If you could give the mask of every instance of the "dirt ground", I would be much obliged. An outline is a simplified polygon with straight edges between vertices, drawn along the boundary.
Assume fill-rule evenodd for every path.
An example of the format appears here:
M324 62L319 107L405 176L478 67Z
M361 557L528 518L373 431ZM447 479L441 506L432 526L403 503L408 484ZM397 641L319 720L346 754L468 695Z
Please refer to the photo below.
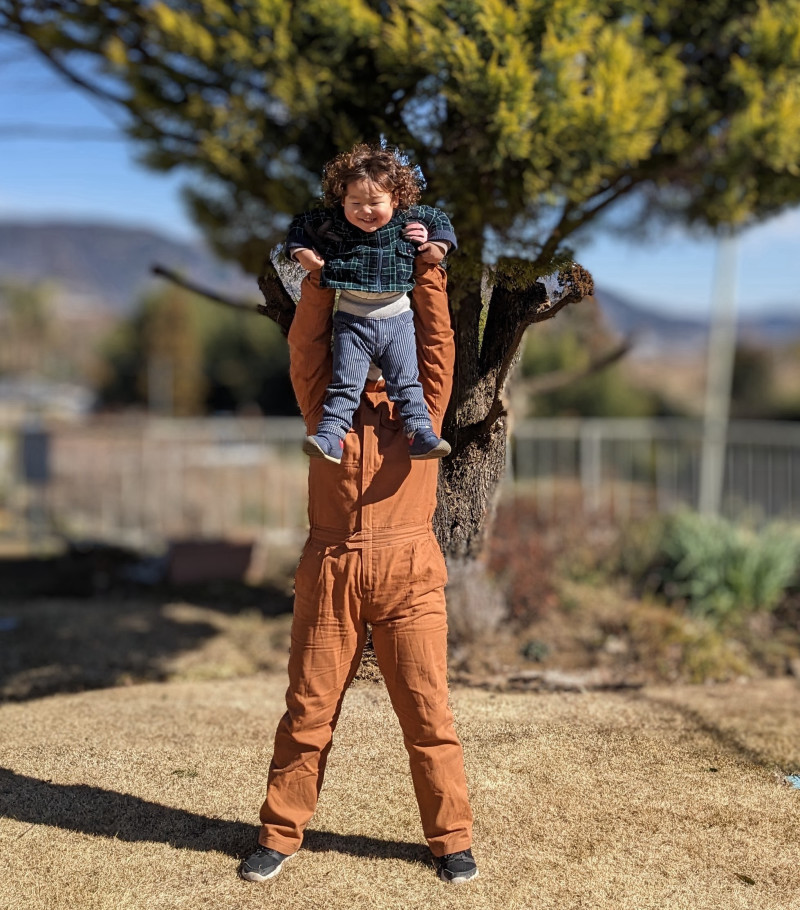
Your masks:
M800 769L800 718L797 682L787 678L703 687L674 686L613 693L501 693L454 687L452 700L465 753L476 823L474 848L482 876L468 885L449 887L435 878L422 837L399 729L382 684L361 682L348 693L320 803L302 850L273 882L254 886L235 877L238 860L252 849L275 725L283 709L284 673L271 671L240 678L145 683L6 703L0 707L0 831L4 871L0 879L0 904L5 910L75 908L83 910L282 907L286 910L459 907L468 910L656 910L795 910L800 907L800 791L784 783L783 776Z

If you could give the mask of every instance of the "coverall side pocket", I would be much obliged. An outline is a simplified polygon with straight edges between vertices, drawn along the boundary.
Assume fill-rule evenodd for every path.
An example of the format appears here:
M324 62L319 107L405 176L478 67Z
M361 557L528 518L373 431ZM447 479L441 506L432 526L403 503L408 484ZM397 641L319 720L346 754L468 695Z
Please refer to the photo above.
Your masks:
M442 552L436 539L432 534L430 537L413 541L411 558L412 576L415 593L422 594L444 587L448 579L446 564Z
M327 548L312 540L308 540L303 549L295 575L294 593L295 597L294 611L296 615L303 610L304 605L317 601L321 595L322 573L322 564Z

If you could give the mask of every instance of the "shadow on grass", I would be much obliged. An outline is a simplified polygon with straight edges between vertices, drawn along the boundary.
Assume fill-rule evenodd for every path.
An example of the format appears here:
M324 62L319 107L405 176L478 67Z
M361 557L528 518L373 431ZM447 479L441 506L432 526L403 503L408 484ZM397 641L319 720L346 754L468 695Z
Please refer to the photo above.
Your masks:
M635 694L630 697L643 703L678 714L688 726L709 736L717 745L745 762L771 770L777 765L776 760L767 753L750 747L731 731L723 729L697 710L672 699L644 694Z
M5 817L25 823L46 825L80 833L132 842L149 841L165 843L175 848L206 852L221 852L238 859L246 857L255 849L259 829L254 825L201 815L151 802L134 796L87 785L71 785L57 784L18 774L6 768L0 768L0 809ZM306 832L303 848L314 852L335 852L361 857L393 858L412 863L427 863L430 855L426 847L418 843L392 841L362 836L310 830Z
M267 584L255 586L233 581L183 587L138 584L126 578L124 570L131 557L129 552L108 547L50 559L0 560L3 596L0 600L0 701L23 701L57 693L84 691L133 682L164 680L170 658L196 650L222 633L213 616L178 616L172 606L181 603L212 610L222 618L248 613L271 618L292 611L292 597L283 589Z

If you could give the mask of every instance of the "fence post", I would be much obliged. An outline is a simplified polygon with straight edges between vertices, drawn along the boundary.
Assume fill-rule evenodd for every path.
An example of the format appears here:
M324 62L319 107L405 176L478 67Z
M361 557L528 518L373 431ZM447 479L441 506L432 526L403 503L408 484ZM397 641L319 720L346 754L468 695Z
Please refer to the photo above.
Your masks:
M708 346L706 390L698 508L703 515L719 515L722 497L725 465L725 453L736 340L736 239L732 234L720 238L718 244L713 296L712 318Z
M602 478L602 439L600 427L591 421L585 421L580 429L579 443L580 449L580 472L584 511L595 512L600 508L600 493Z

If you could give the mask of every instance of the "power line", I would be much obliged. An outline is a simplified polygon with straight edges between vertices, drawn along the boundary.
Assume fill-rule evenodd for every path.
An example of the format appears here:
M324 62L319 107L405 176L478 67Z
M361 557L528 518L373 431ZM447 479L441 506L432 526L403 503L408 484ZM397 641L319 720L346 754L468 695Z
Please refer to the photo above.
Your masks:
M0 140L74 141L108 141L121 142L128 138L115 130L92 127L68 126L53 126L34 124L0 124Z

